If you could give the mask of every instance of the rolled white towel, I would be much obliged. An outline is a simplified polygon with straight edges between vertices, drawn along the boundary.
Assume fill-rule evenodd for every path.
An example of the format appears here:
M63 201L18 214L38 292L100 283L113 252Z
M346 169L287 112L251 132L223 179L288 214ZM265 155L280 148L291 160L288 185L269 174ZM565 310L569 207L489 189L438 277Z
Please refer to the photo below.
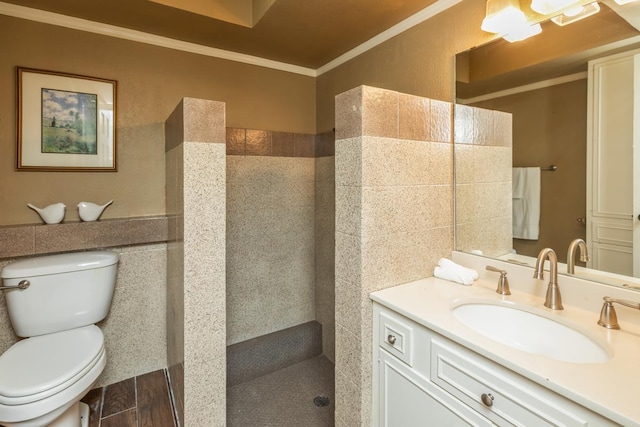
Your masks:
M434 276L446 280L453 281L460 284L469 285L473 284L473 281L478 279L478 272L475 270L457 264L452 261L445 258L441 258L438 263L438 265L434 270Z

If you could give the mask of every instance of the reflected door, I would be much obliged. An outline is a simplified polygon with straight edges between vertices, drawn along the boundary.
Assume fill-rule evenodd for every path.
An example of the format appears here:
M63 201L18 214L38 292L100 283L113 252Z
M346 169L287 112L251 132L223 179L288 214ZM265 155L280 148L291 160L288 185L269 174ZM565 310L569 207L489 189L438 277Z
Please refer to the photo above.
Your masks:
M620 274L640 276L639 256L633 252L640 250L640 244L634 242L640 240L640 197L634 195L640 190L640 185L634 185L640 175L639 168L633 166L639 150L634 150L640 133L640 87L637 75L640 71L638 50L589 62L587 173L587 241L591 258L588 267Z
M633 88L634 98L633 121L633 213L632 217L633 239L633 277L640 277L640 53L634 56L634 68L633 73L634 79Z

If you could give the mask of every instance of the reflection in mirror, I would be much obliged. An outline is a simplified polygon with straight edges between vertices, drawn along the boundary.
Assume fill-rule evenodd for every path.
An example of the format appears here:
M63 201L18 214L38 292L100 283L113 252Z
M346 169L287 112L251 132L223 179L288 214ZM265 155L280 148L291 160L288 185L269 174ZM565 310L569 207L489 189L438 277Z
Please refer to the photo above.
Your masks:
M561 262L566 262L567 251L572 240L586 240L591 260L586 264L578 261L575 274L612 284L640 286L640 281L629 276L640 277L640 244L633 245L634 238L640 241L640 195L634 199L633 176L640 177L640 160L635 171L633 166L634 104L640 105L640 82L634 87L634 76L640 73L640 47L640 6L633 4L622 6L605 1L599 14L563 27L544 21L542 34L513 45L501 39L458 54L456 60L455 154L456 158L456 249L531 265L541 248L554 248ZM498 137L505 127L512 126L512 141ZM536 193L539 199L539 221L535 220ZM640 123L636 123L636 138L640 138Z

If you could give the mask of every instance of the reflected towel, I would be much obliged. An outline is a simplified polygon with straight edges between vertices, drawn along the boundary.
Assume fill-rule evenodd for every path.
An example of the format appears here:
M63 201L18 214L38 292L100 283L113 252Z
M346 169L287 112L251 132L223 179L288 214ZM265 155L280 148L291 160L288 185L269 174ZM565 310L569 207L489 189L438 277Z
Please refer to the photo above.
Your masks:
M434 276L443 279L466 285L471 285L473 281L478 279L478 272L475 270L457 264L450 260L445 258L441 258L434 270Z
M540 180L540 167L530 167L528 168L513 168L512 173L512 183L513 191L512 195L513 217L513 227L512 232L514 238L533 240L538 240L539 236L540 208L540 193L541 189Z

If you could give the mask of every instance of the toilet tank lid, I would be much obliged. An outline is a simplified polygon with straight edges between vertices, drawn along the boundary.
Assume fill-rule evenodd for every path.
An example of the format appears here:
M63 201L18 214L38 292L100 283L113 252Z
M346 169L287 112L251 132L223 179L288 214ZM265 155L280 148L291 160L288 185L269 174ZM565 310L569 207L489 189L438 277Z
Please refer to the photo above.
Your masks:
M85 270L100 268L106 267L118 263L119 257L117 253L109 251L87 251L53 255L24 259L7 264L2 270L0 277L4 279L30 277Z

